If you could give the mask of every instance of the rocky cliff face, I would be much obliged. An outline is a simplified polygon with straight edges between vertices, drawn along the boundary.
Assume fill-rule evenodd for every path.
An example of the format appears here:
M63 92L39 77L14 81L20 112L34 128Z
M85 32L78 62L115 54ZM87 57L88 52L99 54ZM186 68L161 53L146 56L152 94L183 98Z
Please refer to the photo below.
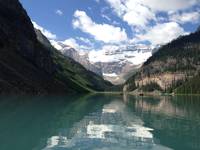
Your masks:
M147 85L153 83L157 83L163 91L166 89L170 88L170 87L173 83L181 80L185 81L186 79L186 75L184 73L180 72L181 73L175 72L177 73L164 73L152 75L148 77L140 78L142 79L137 79L135 80L135 84L140 87L144 86L142 85Z
M0 0L0 51L1 49L0 58L0 66L1 70L0 75L0 93L35 93L33 94L48 93L46 92L54 89L51 86L55 86L65 89L62 85L53 84L52 75L55 71L55 65L54 65L50 55L50 51L44 48L37 40L33 27L29 18L26 12L22 7L18 0L11 0L3 1L5 0ZM47 85L48 81L51 87Z
M52 47L50 41L44 36L40 30L36 29L35 30L36 36L38 41L51 51Z
M31 22L26 12L22 7L20 3L16 0L9 0L5 2L5 1L1 0L0 3L0 7L1 7L0 11L1 17L0 15L1 39L1 43L3 43L3 48L8 48L12 49L10 51L14 50L24 57L36 64L38 67L43 69L47 72L52 74L55 70L55 68L52 61L50 57L50 52L42 47L37 41L35 33Z
M88 53L86 52L81 52L67 45L63 44L59 42L56 44L58 44L62 47L61 51L63 55L67 56L73 59L77 62L83 65L86 69L95 73L101 76L103 76L101 68L98 64L92 64L89 60Z

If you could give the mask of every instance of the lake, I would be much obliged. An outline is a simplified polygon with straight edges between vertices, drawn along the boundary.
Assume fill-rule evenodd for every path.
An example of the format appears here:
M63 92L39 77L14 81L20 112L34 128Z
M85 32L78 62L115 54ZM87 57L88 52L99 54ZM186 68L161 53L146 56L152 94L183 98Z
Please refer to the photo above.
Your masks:
M79 96L53 97L0 97L0 150L149 150L200 150L200 97L196 96L152 97L117 96L89 95L83 95Z

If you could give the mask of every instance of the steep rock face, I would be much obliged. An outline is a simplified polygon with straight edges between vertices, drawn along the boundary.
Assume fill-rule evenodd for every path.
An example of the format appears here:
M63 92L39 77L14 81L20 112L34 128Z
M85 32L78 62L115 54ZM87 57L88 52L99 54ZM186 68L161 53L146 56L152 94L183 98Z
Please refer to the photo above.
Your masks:
M44 36L40 30L36 29L35 28L36 37L37 35L37 40L41 42L39 43L41 43L47 48L49 48L49 50L53 48L52 47L50 41Z
M170 87L173 83L174 82L181 80L185 81L186 80L186 76L185 74L180 72L181 73L175 72L177 73L164 73L160 74L152 75L149 77L145 77L141 79L136 79L135 82L136 85L142 87L140 86L147 85L153 83L157 83L161 88L163 90L170 88Z
M82 53L82 54L73 48L69 47L70 46L65 46L62 50L62 52L64 55L74 59L76 61L83 65L84 67L90 71L91 71L101 76L102 76L102 71L100 67L100 66L93 64L89 61L88 54L89 53Z
M27 14L18 0L0 0L0 71L0 94L45 94L64 94L76 92L87 92L92 90L92 88L96 90L104 90L105 86L111 84L106 82L101 78L84 69L81 65L68 58L66 59L60 53L49 45L50 44L47 39L42 42L37 41L45 38L41 33L39 38L35 33L39 33L39 31L35 31L32 24L30 19Z
M0 58L0 93L21 93L44 94L54 90L54 86L60 89L66 90L66 87L61 84L55 83L52 79L52 75L55 71L55 65L54 65L50 55L50 52L46 49L38 42L30 20L26 12L22 7L18 0L11 0L3 1L5 0L0 0L0 51L1 49ZM54 91L57 92L57 90Z
M61 42L58 42L53 40L52 42L51 40L51 43L54 47L60 51L61 51L62 54L73 59L77 62L84 66L86 69L95 73L98 75L103 76L101 68L99 64L94 64L89 61L88 52L80 51L77 50Z
M37 41L36 37L31 21L28 16L26 12L21 5L17 0L11 0L5 1L1 0L0 3L0 8L1 6L0 13L0 24L1 30L0 28L1 38L1 43L3 43L3 47L10 48L11 48L10 52L12 50L17 51L21 55L34 63L39 67L43 69L47 72L52 74L55 70L53 63L50 57L50 52L42 47Z

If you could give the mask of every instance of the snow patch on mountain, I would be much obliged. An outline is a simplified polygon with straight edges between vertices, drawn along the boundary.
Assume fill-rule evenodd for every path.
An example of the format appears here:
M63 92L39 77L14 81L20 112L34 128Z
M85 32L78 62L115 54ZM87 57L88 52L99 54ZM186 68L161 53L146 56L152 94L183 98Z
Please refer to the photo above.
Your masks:
M94 50L89 52L89 58L90 62L94 63L99 62L107 63L112 62L117 62L122 63L127 61L133 64L133 65L137 65L141 64L147 60L148 58L152 56L152 52L150 47L144 47L140 48L139 46L134 46L130 47L124 46L119 47L117 46L104 46L102 50L96 51Z
M117 77L119 76L115 73L113 73L107 74L109 73L103 73L103 76L112 77Z
M67 45L63 42L59 42L52 40L51 39L51 44L57 49L61 51L64 55L72 58L81 64L87 69L100 75L104 76L105 79L110 81L114 83L115 84L119 84L123 83L126 79L127 74L130 74L138 69L138 66L141 66L148 58L152 56L153 48L145 45L140 44L136 45L120 45L122 46L114 45L109 45L103 46L101 50L94 50L88 51L82 50L78 50L68 45Z

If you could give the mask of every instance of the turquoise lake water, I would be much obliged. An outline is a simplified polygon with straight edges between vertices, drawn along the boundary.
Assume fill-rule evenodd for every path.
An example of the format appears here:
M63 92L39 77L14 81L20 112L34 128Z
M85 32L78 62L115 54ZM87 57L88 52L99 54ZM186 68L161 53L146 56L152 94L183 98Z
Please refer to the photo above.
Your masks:
M123 96L109 96L95 95L91 96L85 95L80 96L67 97L0 97L0 150L173 150L200 150L200 97L195 96L161 97L145 97Z

